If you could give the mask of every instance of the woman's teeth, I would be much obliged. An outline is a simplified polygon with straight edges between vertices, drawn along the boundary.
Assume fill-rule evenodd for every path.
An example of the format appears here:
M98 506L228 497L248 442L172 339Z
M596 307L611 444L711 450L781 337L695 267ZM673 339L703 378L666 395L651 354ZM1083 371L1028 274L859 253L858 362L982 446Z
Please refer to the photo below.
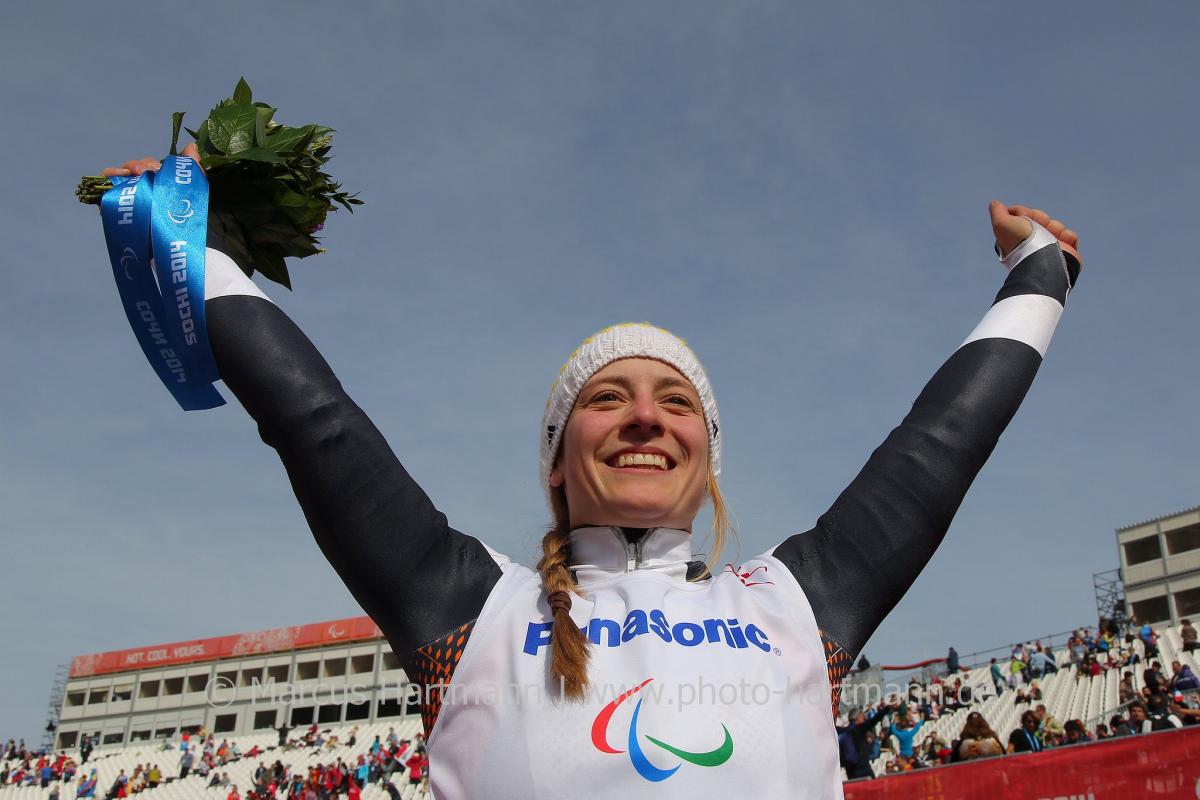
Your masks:
M618 455L616 466L618 468L642 466L664 470L668 470L667 460L665 456L653 454L631 453Z

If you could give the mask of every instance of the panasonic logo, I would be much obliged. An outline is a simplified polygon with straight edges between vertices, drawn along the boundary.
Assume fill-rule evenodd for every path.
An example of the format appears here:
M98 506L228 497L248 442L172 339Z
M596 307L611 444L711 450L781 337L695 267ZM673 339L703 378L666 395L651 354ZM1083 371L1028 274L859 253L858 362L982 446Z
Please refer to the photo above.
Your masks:
M767 634L755 624L742 625L736 618L713 618L695 622L686 621L670 624L661 610L630 610L623 623L612 619L594 618L581 630L592 644L614 648L646 635L654 635L665 643L693 647L703 644L722 644L735 649L746 649L752 646L768 653L771 649ZM537 655L540 650L549 645L552 639L553 622L529 622L522 651L529 655Z

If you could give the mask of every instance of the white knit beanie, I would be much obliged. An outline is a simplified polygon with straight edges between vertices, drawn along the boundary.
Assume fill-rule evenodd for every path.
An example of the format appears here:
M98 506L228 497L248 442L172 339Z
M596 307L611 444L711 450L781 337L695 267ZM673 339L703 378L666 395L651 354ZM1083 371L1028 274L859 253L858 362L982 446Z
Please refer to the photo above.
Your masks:
M543 417L540 456L540 477L543 488L549 496L549 479L561 441L563 430L581 389L594 374L609 364L622 358L639 357L655 359L674 367L691 383L699 395L709 436L710 459L714 476L720 475L719 416L711 385L701 364L684 340L665 330L646 323L623 323L606 328L586 339L572 354L561 369L551 389Z

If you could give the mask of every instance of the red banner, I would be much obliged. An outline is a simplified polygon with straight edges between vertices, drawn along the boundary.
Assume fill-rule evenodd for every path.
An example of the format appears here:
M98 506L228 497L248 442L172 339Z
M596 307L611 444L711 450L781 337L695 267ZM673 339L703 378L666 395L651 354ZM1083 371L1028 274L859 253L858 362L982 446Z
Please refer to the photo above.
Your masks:
M225 658L286 651L330 644L382 638L382 633L368 616L219 637L80 656L71 659L70 678L207 661Z
M1002 798L1016 800L1130 800L1134 798L1176 798L1194 800L1200 796L1200 726L1179 730L1127 737L1033 753L982 760L888 776L874 780L844 784L845 800L973 800L977 798Z

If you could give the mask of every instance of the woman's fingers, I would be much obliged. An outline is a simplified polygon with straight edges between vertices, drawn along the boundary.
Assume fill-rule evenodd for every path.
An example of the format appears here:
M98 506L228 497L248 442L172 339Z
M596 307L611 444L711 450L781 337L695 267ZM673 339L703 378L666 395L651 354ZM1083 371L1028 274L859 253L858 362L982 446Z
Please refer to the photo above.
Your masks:
M193 142L185 146L181 154L182 155L193 159L200 168L203 173L204 171L201 165L201 160L197 145Z
M139 176L148 171L156 172L162 168L162 164L159 159L149 156L138 159L133 159L125 162L119 167L107 167L100 174L105 177L122 176ZM194 141L183 148L181 155L192 158L199 166L200 160L200 154Z
M139 159L133 159L125 162L119 167L107 167L102 170L101 176L105 177L124 176L139 176L147 171L157 171L161 169L162 165L159 159L147 156ZM198 159L198 152L194 158Z
M1045 212L1039 209L1032 209L1029 215L1035 221L1044 227L1047 227L1051 221L1051 217Z
M156 171L161 169L161 163L158 159L151 157L145 157L140 159L130 160L121 165L121 169L128 170L127 174L140 175L147 171Z
M1029 235L1031 231L1030 223L1021 215L1014 214L1013 209L1022 208L1017 206L1007 207L999 201L994 200L989 205L989 209L994 235L1003 255L1007 255Z
M1063 250L1071 254L1082 263L1078 250L1079 236L1061 221L1053 218L1043 210L1022 205L1006 206L998 201L992 201L989 210L996 239L1005 255L1023 240L1024 236L1017 238L1018 231L1024 231L1027 236L1029 229L1026 217L1033 220L1044 227L1057 238ZM1019 220L1023 227L1018 228L1012 221Z

